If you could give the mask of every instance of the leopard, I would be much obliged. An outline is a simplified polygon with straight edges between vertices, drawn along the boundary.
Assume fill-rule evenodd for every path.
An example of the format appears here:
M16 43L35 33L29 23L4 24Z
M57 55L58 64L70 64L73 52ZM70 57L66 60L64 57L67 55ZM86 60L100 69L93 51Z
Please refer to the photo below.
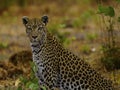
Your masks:
M26 34L29 40L31 48L32 53L33 61L37 67L36 74L35 74L38 79L39 87L40 90L46 90L42 88L45 87L46 89L47 90L56 90L56 88L59 90L115 90L112 80L108 79L104 77L88 63L83 59L69 50L65 48L57 37L50 32L48 26L47 27L48 22L48 18L49 19L47 15L44 15L39 18L30 18L27 16L23 16L22 19L23 24L25 27Z

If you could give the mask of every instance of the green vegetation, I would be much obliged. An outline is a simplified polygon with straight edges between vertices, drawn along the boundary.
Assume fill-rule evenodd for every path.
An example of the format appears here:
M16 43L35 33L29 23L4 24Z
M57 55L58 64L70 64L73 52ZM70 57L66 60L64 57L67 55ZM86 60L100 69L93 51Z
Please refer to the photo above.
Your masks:
M111 70L120 69L120 47L118 42L116 41L119 39L116 34L116 32L117 32L115 28L116 28L115 26L118 22L119 24L119 17L116 17L118 13L116 12L115 11L116 8L111 6L107 6L99 5L98 8L98 12L101 16L102 18L102 22L104 26L102 31L104 35L103 35L104 37L102 38L104 38L102 42L102 46L103 56L101 59L101 60L105 66L107 70ZM117 2L115 3L120 4L120 0L116 0ZM118 28L117 28L118 30L120 29Z
M85 25L89 20L91 20L92 17L94 13L93 14L93 10L88 10L84 12L79 16L80 17L75 18L73 22L73 26L78 28Z
M55 24L48 26L50 32L58 38L61 43L65 46L67 46L69 43L70 45L70 43L73 38L69 39L70 38L67 38L69 34L70 33L64 32L60 32L60 29L64 28L64 25L62 24Z
M0 49L3 49L8 47L8 44L6 43L1 43L0 41Z
M90 54L90 46L89 45L86 45L82 46L81 50L82 49L81 51L85 54Z
M22 84L21 87L18 88L23 88L24 85L24 89L25 88L33 90L38 90L39 87L38 80L35 75L35 73L37 69L36 65L32 62L31 63L31 70L32 70L30 74L30 75L29 79L28 77L23 77L25 76L20 77L20 79L22 83L20 84ZM45 90L45 89L44 88L44 90Z
M88 33L87 35L87 39L92 42L98 37L96 33Z

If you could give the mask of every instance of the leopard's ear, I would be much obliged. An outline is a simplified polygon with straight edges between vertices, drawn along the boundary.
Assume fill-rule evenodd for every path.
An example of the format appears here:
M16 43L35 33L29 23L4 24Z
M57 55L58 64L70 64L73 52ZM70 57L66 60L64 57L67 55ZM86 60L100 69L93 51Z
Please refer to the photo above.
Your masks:
M22 19L24 25L26 25L28 23L29 19L27 16L23 16Z
M41 21L46 25L48 22L48 16L44 15L43 17L42 15Z

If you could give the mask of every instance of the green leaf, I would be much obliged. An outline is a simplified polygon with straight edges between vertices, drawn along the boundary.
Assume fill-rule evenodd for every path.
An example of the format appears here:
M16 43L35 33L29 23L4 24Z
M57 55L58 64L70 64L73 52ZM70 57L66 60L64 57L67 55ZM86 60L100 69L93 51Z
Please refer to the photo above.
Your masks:
M30 64L34 73L37 71L37 67L35 63L33 62L30 63Z
M35 75L31 77L34 77L31 79L31 83L32 82L36 84L38 84L38 79L39 78L35 77Z
M26 83L26 87L29 88L29 87L32 83L33 82L29 81Z
M120 22L120 17L118 17L118 22Z
M21 75L20 80L21 82L25 84L26 84L28 80L26 79L28 78L26 78L22 76Z
M110 7L104 7L106 6L99 5L98 8L98 13L100 14L104 14L106 16L114 17L115 16L115 12L113 7L109 6Z
M46 88L44 86L40 87L44 90L46 90Z
M21 86L20 86L16 89L19 90L23 90Z
M33 90L38 90L39 87L37 87L39 86L33 83L32 82L29 86L30 89ZM44 90L44 89L43 88L43 90Z
M105 12L105 7L101 5L99 5L98 8L98 13L101 14Z
M115 12L113 7L109 6L108 9L108 14L110 17L114 17L115 16Z

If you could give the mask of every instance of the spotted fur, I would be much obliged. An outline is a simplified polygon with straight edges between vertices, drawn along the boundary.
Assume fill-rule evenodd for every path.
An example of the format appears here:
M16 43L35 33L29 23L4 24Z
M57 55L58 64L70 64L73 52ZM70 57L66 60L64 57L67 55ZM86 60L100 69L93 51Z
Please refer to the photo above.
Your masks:
M55 88L59 88L59 90L115 90L112 85L112 83L111 81L106 79L99 74L93 69L91 68L89 64L88 64L83 60L78 57L71 52L64 48L59 42L52 34L47 31L47 29L46 25L48 21L48 17L46 16L41 17L43 18L36 18L30 19L26 17L23 17L23 24L24 24L26 28L26 32L30 40L31 44L32 51L33 55L33 60L36 64L38 69L36 73L39 80L40 87L43 86L44 86L48 89L46 90L54 90Z

